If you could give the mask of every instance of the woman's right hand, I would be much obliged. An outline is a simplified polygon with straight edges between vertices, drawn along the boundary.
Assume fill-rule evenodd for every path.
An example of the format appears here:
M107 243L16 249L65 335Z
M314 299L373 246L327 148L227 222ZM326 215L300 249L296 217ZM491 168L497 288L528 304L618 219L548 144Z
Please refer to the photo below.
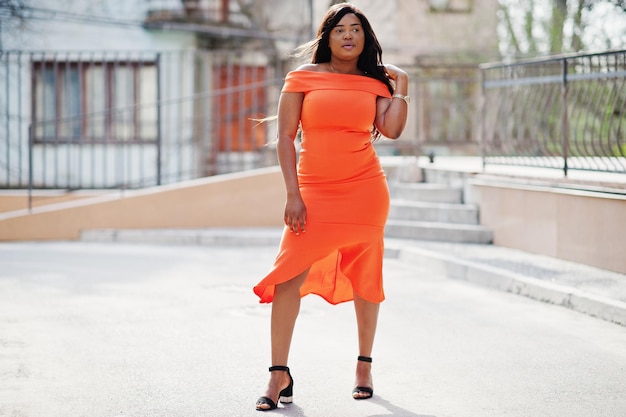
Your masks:
M288 196L285 208L284 217L284 221L289 230L297 235L305 232L306 218L306 207L301 196L297 195L298 196Z

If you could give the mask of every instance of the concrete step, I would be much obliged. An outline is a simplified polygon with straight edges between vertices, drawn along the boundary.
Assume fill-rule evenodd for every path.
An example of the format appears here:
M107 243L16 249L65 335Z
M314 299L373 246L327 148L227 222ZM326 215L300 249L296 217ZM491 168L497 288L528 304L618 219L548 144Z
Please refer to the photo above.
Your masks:
M493 234L491 230L485 227L479 225L457 224L437 222L430 222L388 219L385 231L385 237L397 238L464 243L489 244L493 242Z
M410 220L426 222L438 222L468 224L478 225L478 209L475 205L424 202L399 199L391 199L389 218L397 220Z
M458 204L463 203L463 192L462 188L449 186L444 184L416 183L393 182L389 184L391 198L397 199L410 200L416 201Z

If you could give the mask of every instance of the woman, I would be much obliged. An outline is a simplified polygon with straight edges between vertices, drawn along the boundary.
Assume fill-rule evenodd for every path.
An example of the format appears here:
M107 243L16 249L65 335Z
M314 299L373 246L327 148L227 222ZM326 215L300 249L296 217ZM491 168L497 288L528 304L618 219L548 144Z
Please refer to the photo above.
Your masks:
M272 302L270 379L265 394L257 401L256 408L261 411L276 409L278 402L291 403L293 381L287 364L291 340L302 297L311 293L319 295L332 304L354 300L360 342L353 399L366 399L372 396L371 356L380 304L384 298L382 283L383 234L389 207L389 195L385 176L372 144L372 139L381 136L396 139L401 133L406 123L408 75L393 65L382 66L382 49L366 17L351 3L340 3L329 8L316 37L305 50L313 54L311 64L303 65L287 75L278 105L278 132L277 153L287 192L284 220L285 227L278 254L272 270L254 289L262 303ZM298 163L294 142L300 126L302 130L302 146Z

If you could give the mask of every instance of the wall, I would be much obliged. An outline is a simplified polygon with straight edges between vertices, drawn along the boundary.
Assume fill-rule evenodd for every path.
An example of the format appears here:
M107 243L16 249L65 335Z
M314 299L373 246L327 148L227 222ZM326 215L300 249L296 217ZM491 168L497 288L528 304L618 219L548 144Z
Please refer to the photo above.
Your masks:
M36 207L32 211L22 210L0 214L0 241L39 240L69 240L79 238L81 230L99 229L194 228L221 227L281 226L285 199L283 180L278 167L267 168L194 180L176 184L133 191L120 192L82 200Z
M471 190L471 200L480 206L480 219L482 224L494 230L494 244L589 265L626 274L626 257L623 252L626 247L626 195L601 192L583 191L569 188L534 185L525 185L476 178L468 181L468 186Z
M475 0L451 1L450 4L457 3L473 3L470 13L454 12L431 12L428 0L398 0L398 8L403 13L396 13L397 48L393 48L403 56L454 55L463 55L474 54L487 57L496 56L498 52L497 37L497 26L498 22L497 13L499 6L498 0Z
M71 201L98 196L107 193L111 191L100 190L96 190L69 192L62 190L36 190L32 192L30 204L34 207ZM0 193L0 213L28 209L29 205L29 198L27 190L2 190Z
M25 15L40 17L26 20L6 19L0 28L1 49L9 52L1 56L0 83L0 105L3 110L0 134L0 183L7 188L19 188L28 185L28 125L32 118L32 61L81 62L86 69L92 62L131 61L138 59L155 59L155 50L183 50L195 47L196 42L194 33L149 31L141 27L147 2L113 0L104 2L91 0L32 0L27 4L34 9ZM156 178L155 146L121 147L106 145L103 150L98 146L53 145L45 150L40 145L33 152L33 172L35 181L39 181L41 186L52 187L51 183L41 184L44 177L70 178L58 188L82 187L111 187L111 182L128 183L133 181L133 177ZM163 64L165 74L161 80L164 99L172 98L165 95L175 87L176 97L191 97L193 93L193 54L163 54ZM173 135L167 136L163 142L163 177L179 175L181 171L190 172L190 156L195 154L191 139L191 122L176 129L176 141L168 141ZM163 118L176 111L177 116L191 114L192 103L189 99L180 109L169 110L174 106L165 106ZM76 16L97 16L98 22L86 21L66 15L50 13L45 10L61 10ZM90 175L96 169L108 172L94 181ZM99 23L107 19L118 23ZM134 172L140 166L141 174ZM179 82L172 86L171 79ZM179 139L184 139L186 144L181 144ZM164 128L164 135L170 132ZM92 160L97 154L97 162Z
M366 15L372 26L383 49L383 58L385 62L401 65L415 65L415 57L427 55L464 55L476 53L492 58L498 54L497 33L499 0L449 0L451 8L462 7L466 4L473 4L470 13L452 12L431 12L429 0L356 0L352 2ZM314 0L314 30L318 28L330 2L326 0Z
M26 19L21 24L18 20L3 22L2 33L3 50L71 50L75 51L112 50L125 51L129 50L180 49L195 47L195 37L193 33L149 31L140 26L145 17L147 1L110 0L104 1L86 0L30 0L27 4L37 10L33 15L44 17L40 19ZM83 20L53 13L47 13L41 10L61 10L75 15L94 16L96 20Z

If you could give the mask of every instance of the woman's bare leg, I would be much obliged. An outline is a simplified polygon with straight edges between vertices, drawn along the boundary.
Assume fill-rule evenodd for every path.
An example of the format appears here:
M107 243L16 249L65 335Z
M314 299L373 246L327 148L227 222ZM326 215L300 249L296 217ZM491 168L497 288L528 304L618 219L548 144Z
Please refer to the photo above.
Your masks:
M361 356L371 357L376 330L380 303L368 302L354 293L354 301L358 330L359 354ZM355 386L359 386L373 388L373 382L371 374L371 363L361 361L357 361L356 372L356 379ZM368 393L358 393L354 396L365 397L369 396Z
M300 288L304 282L308 273L308 269L287 282L277 285L272 303L271 324L271 354L272 366L287 366L290 346L294 329L300 306ZM290 381L287 372L283 371L275 371L270 373L270 380L264 395L276 402L280 391L288 386Z

